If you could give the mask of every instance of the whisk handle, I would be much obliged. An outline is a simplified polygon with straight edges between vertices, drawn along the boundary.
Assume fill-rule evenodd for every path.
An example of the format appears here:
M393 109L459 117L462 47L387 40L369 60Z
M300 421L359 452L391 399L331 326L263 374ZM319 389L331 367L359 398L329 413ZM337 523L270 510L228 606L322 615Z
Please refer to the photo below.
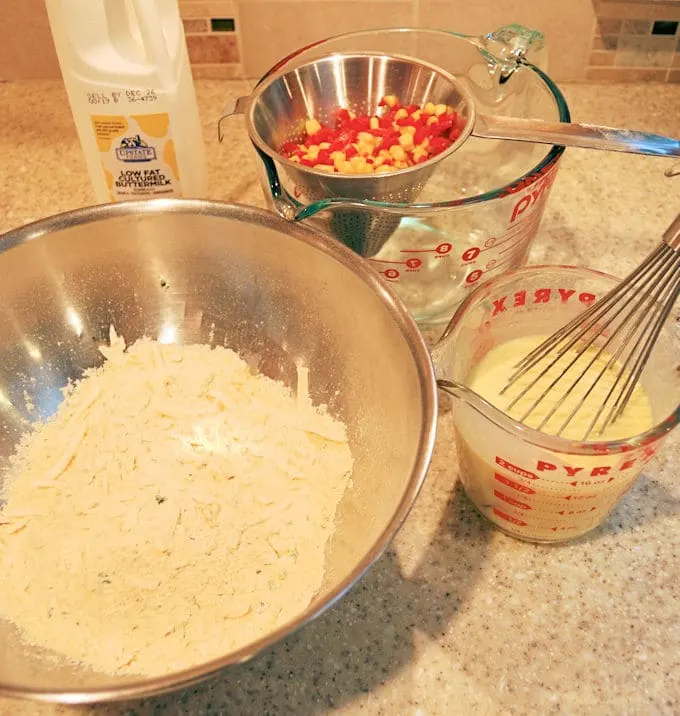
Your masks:
M680 156L680 140L665 136L632 130L612 128L601 126L564 122L549 122L533 119L477 115L472 132L473 136L560 145L659 156Z
M680 214L678 214L673 222L663 234L663 241L672 248L676 250L680 249Z

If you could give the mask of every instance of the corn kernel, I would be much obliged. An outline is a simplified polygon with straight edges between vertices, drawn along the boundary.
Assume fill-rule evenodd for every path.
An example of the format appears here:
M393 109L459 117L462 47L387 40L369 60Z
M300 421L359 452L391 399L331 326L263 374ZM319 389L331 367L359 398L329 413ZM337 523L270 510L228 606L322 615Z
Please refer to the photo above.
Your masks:
M357 135L357 139L359 143L363 143L372 144L374 140L374 135L367 132L359 132Z
M361 168L359 173L366 174L374 173L373 172L373 166L368 163L361 167Z
M384 157L378 156L374 158L373 165L374 167L378 167L382 165L384 162Z
M349 161L352 169L356 171L360 171L362 167L366 165L364 157L358 156L354 156Z
M390 151L387 149L382 149L378 152L378 156L384 158L388 158L392 155L390 155Z
M369 121L369 124L370 128L374 130L379 128L379 119L376 117L371 117Z
M418 121L422 115L422 111L421 110L417 110L411 114L411 117L416 121Z
M353 111L349 110L348 109L349 116L351 120L356 119L356 115Z
M443 104L439 104L435 106L435 114L436 116L440 116L446 113L448 109L447 105Z
M402 108L401 108L394 114L395 120L408 117L408 113L406 109Z
M406 159L406 153L404 149L401 145L393 145L390 149L390 153L392 157L396 161L402 161Z
M428 118L427 123L429 125L437 124L438 122L438 120L436 116L432 116Z
M330 148L331 144L328 142L321 142L319 145L320 149L325 150Z
M334 152L331 156L333 160L334 165L339 171L343 171L342 167L343 167L346 162L346 158L344 152L339 152Z
M320 149L318 145L311 145L308 149L305 158L311 160L317 159Z
M305 121L305 128L307 135L311 136L315 134L320 131L321 127L320 123L315 119L309 119Z
M314 167L316 169L325 172L330 173L334 173L336 168L332 165L319 164Z
M300 157L296 155L294 155L290 157L290 161L297 163L300 163Z
M415 135L416 131L416 127L412 126L406 126L404 127L400 127L401 133L402 134L406 134Z
M435 105L431 102L427 102L423 108L423 110L426 114L431 115L435 114Z
M408 165L407 161L403 160L404 161L395 161L394 166L394 168L399 169L407 168L409 166Z
M399 138L399 143L401 147L408 151L414 147L413 135L407 133L403 133Z
M375 168L375 173L385 173L393 171L393 167L389 165L384 165L384 164L379 166Z
M383 103L390 107L393 107L397 102L398 101L396 96L394 95L387 95L382 98Z
M413 159L414 161L418 161L419 159L423 157L427 157L428 151L423 148L420 146L416 146L412 153Z
M338 168L340 172L347 173L354 173L353 167L349 161L344 161L346 162L343 162L341 167Z

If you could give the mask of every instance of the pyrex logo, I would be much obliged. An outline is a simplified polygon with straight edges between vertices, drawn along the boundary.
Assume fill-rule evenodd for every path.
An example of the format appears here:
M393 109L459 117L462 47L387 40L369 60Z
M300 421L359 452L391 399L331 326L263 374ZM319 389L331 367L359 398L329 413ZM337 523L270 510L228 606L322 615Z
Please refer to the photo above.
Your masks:
M556 175L556 172L550 172L541 179L532 187L530 191L517 201L512 210L510 221L511 224L527 211L534 208L547 198L548 194Z
M149 146L138 134L131 137L123 137L119 146L116 150L116 155L119 160L125 162L144 162L151 161L156 159L156 152L154 147Z

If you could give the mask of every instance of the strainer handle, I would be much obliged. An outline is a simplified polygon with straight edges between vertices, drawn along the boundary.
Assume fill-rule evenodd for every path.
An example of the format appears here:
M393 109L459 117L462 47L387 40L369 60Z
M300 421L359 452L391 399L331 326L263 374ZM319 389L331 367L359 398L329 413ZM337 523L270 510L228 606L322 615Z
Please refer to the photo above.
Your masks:
M542 120L511 117L476 115L472 136L485 138L502 139L623 152L655 156L680 156L680 140L667 136L632 130L566 122L547 122Z
M242 96L227 102L218 121L218 141L222 142L224 138L224 134L222 128L222 123L224 120L237 114L244 115L250 96Z

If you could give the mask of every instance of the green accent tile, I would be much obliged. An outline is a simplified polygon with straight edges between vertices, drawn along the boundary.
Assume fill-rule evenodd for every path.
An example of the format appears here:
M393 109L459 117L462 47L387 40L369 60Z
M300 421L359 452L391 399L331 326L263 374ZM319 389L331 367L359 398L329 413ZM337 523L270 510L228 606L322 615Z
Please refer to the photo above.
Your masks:
M210 22L211 24L211 30L214 32L235 32L235 20L232 18L212 18Z

